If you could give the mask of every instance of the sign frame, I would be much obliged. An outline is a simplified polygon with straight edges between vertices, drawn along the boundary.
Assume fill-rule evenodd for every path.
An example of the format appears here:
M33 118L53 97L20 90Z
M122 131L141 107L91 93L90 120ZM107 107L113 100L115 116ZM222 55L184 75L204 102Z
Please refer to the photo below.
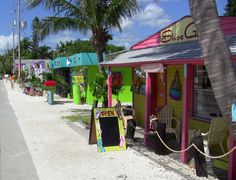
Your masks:
M126 144L124 132L123 121L116 108L102 108L98 107L100 108L94 108L92 113L93 115L93 117L92 117L94 120L90 122L92 123L90 129L91 132L95 132L96 135L96 143L98 148L98 152L104 152L113 151L126 150ZM111 123L117 127L110 127L111 129L118 128L119 136L119 144L104 146L104 137L102 133L106 134L108 133L102 132L103 127L101 127L101 119L103 119L103 121L117 121L118 124L114 124L117 122ZM94 139L91 134L89 138ZM105 130L104 128L103 132ZM117 141L117 140L118 139L114 140ZM112 132L107 132L110 133ZM95 127L95 131L94 130Z

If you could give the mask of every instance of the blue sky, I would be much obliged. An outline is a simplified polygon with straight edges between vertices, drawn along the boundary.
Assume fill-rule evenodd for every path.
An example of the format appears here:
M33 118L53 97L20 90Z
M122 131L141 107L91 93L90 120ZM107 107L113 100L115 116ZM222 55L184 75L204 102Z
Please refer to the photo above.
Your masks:
M139 0L142 6L142 11L135 15L130 19L124 20L124 23L122 24L123 30L121 33L117 30L112 30L113 39L110 43L118 45L122 45L128 47L141 40L158 31L169 24L177 20L186 15L190 15L189 9L188 0L156 0L158 1L150 0ZM12 47L12 29L13 20L17 18L17 0L10 0L1 2L0 7L0 20L1 24L0 29L0 54L4 53L5 49L8 47ZM27 28L21 33L23 37L31 37L31 22L36 16L41 18L52 15L51 12L46 11L41 8L32 9L30 10L26 8L25 0L21 0L21 11L22 19L27 22ZM83 35L79 32L64 31L55 35L51 35L46 38L41 44L45 44L53 48L61 41L66 41L79 39L89 39L90 33ZM218 10L219 15L223 15L225 6L228 0L216 0L217 4ZM14 38L17 39L17 36Z

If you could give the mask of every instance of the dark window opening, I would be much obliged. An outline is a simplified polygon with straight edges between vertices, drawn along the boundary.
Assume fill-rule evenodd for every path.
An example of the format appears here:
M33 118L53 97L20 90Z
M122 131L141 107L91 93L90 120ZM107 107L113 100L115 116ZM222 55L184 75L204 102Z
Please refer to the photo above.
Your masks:
M193 115L200 118L211 119L212 117L216 117L221 116L221 114L215 98L214 95L214 93L212 89L210 81L208 77L207 70L206 72L205 66L201 65L196 65L194 71L194 113Z

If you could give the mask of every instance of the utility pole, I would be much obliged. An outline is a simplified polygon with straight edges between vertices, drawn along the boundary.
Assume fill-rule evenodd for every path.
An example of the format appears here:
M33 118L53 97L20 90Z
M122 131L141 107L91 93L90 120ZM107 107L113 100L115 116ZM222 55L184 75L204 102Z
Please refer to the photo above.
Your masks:
M18 82L20 82L21 76L21 54L20 45L21 31L21 22L20 17L21 19L20 14L20 0L18 0L18 43L19 41L18 48L18 62L19 60L18 69Z
M13 72L15 69L15 32L16 20L13 20Z

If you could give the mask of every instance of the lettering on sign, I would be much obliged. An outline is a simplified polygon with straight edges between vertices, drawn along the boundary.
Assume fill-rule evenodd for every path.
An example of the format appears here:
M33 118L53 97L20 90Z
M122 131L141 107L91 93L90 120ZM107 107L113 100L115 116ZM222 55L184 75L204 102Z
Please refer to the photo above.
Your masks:
M72 76L72 83L75 84L79 84L84 83L84 76Z
M116 115L114 110L105 110L100 112L100 117L111 117L116 116Z
M185 18L166 29L162 30L160 35L161 37L161 44L168 44L173 43L186 41L198 39L198 33L193 21L192 18L188 17Z

